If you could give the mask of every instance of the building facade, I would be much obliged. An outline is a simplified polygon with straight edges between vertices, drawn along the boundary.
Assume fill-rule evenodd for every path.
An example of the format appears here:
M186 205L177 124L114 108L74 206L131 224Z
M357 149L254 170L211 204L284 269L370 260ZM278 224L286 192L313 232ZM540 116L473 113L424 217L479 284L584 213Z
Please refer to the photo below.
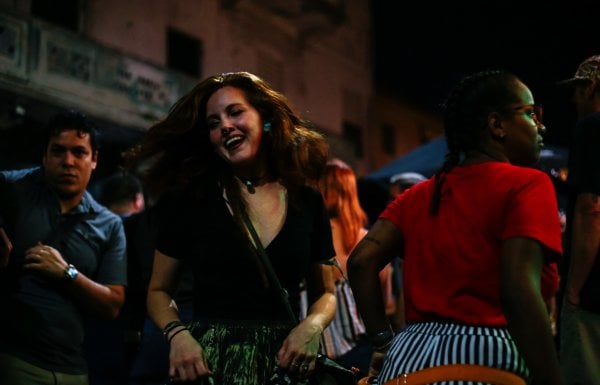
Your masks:
M31 151L29 131L40 125L55 108L77 107L98 121L111 154L103 165L108 169L118 161L119 153L155 122L165 116L172 104L202 78L215 73L244 70L258 74L284 93L302 116L312 121L328 137L333 155L345 159L360 175L370 172L426 140L437 130L435 120L388 96L376 95L372 80L370 0L0 0L0 97L4 101L0 117L0 150L4 164L15 159L27 164L34 155L10 152L22 146Z

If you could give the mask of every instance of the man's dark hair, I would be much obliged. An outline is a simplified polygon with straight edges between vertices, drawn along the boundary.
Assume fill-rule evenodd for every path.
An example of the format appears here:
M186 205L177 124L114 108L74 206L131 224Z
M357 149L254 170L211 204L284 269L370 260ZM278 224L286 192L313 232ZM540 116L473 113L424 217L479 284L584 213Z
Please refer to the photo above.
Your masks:
M125 172L117 172L106 179L103 183L99 200L103 205L108 206L117 203L135 200L137 193L143 193L143 186L141 180L136 175Z
M44 130L44 134L43 151L45 152L50 141L50 139L65 131L72 130L76 130L79 136L85 134L89 135L92 152L96 152L99 148L98 133L96 126L81 112L73 109L69 109L60 112L51 117L46 124Z

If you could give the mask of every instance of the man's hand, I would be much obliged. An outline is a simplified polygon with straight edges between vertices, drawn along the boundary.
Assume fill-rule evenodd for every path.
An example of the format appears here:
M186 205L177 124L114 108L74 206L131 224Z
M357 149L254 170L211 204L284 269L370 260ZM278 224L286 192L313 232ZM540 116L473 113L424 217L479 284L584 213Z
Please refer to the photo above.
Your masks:
M65 271L68 265L59 251L52 247L40 243L26 251L24 268L37 271L47 277L55 279L61 279L65 277Z

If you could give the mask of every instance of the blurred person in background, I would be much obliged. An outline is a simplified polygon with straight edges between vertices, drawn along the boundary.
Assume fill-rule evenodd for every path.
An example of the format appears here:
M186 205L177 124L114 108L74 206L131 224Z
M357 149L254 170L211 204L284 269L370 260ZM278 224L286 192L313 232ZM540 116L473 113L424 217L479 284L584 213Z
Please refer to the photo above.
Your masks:
M140 243L151 242L151 233L138 234L143 218L141 214L146 208L143 186L141 180L133 173L117 171L99 183L98 201L120 217L123 222L127 245L127 277L128 285L126 289L124 305L117 319L108 321L102 320L92 320L87 324L85 348L89 369L89 377L90 385L128 385L130 368L139 348L143 321L146 313L145 305L147 286L144 282L139 252Z
M394 200L396 197L398 195L414 185L427 179L424 175L416 172L403 172L392 175L389 180L389 197L390 201Z
M392 290L396 305L396 311L392 314L391 323L392 327L395 332L401 331L405 326L404 295L402 285L402 266L403 260L397 256L391 261L392 271ZM389 191L390 201L392 201L400 194L414 185L428 179L423 175L416 172L404 172L391 175L389 182Z
M567 182L568 190L566 241L566 258L561 267L563 278L562 300L560 314L560 350L561 364L567 379L567 383L573 385L600 384L600 54L586 59L579 65L574 77L559 83L571 89L573 102L576 108L578 118L574 131L573 142L570 150Z
M339 159L333 159L328 161L325 173L319 182L319 188L323 196L330 220L331 228L336 256L333 272L336 288L336 314L330 325L324 331L321 339L322 351L342 365L350 369L354 367L360 369L366 376L373 351L370 342L367 337L364 325L357 310L352 292L347 280L346 263L351 250L367 232L367 216L360 205L358 197L356 175L349 165ZM380 293L386 304L386 313L392 316L396 311L395 302L392 296L391 277L391 266L387 265L379 274L381 287Z

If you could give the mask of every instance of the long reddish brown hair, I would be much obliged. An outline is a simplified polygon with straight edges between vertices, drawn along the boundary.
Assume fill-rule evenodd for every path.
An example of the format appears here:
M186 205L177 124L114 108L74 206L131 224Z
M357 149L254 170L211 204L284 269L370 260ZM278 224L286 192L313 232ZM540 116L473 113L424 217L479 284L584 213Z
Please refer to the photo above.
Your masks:
M193 179L212 178L214 174L218 174L227 189L230 201L240 201L239 184L235 183L231 167L216 154L209 138L209 131L206 125L206 105L209 98L219 89L229 86L243 91L248 101L260 114L263 122L270 122L270 132L265 137L264 145L270 155L269 164L273 178L278 179L292 194L302 185L314 185L322 174L328 155L329 146L324 136L314 128L312 123L300 117L292 108L285 95L273 89L266 81L251 73L242 71L226 73L211 76L202 81L174 104L166 117L152 126L145 134L143 142L127 153L126 162L127 168L142 169L146 188L149 194L157 198L167 190L188 185Z
M319 188L323 196L330 219L338 219L341 230L343 242L344 252L348 254L358 241L361 234L361 229L367 225L368 219L366 214L359 203L356 176L353 170L344 162L338 159L328 161L325 173L319 182Z

